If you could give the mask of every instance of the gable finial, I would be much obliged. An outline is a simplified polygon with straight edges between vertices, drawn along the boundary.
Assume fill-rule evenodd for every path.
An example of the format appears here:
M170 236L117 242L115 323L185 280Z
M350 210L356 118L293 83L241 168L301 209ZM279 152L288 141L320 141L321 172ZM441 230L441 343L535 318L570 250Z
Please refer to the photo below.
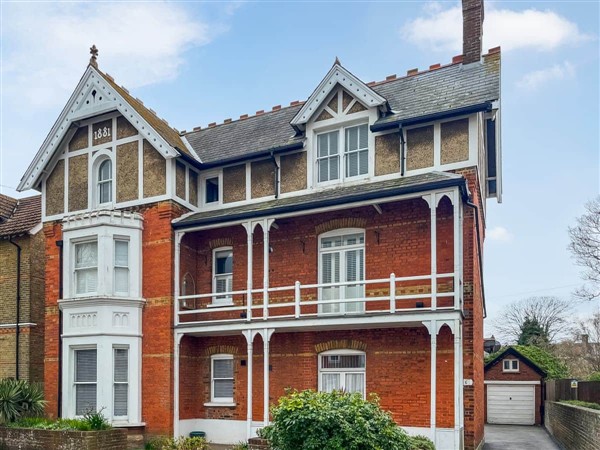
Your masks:
M341 63L338 57L336 56L334 63L334 65L340 65L341 67Z
M97 57L99 52L94 43L91 48L90 46L90 53L91 55L89 64L95 67L96 68L98 68Z

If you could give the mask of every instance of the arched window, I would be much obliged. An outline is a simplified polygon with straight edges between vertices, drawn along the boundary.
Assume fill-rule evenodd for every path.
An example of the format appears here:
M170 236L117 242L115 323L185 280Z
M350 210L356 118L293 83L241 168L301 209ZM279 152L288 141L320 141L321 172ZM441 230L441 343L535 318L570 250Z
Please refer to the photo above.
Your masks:
M112 163L110 159L106 159L102 161L98 167L98 180L97 184L98 196L98 204L103 204L112 202Z

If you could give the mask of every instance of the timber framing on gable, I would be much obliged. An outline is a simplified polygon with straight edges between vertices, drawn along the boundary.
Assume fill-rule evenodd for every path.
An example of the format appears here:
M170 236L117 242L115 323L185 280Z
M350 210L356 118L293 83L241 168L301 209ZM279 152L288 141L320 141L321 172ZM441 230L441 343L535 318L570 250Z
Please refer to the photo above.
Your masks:
M368 108L375 107L382 107L388 108L386 99L378 94L346 69L336 62L303 106L290 123L296 130L301 130L317 111L321 110L321 105L325 102L329 95L338 85L341 86L364 105Z
M181 149L165 138L165 131L161 132L149 122L155 122L140 110L140 105L134 105L122 94L126 92L123 88L117 88L110 78L94 67L89 65L77 86L26 172L18 185L17 190L22 191L29 189L36 189L40 190L41 180L49 164L53 162L62 142L70 140L78 123L84 119L114 111L119 111L139 132L143 137L149 141L164 158L170 159L181 155L181 151L188 152L182 140ZM156 122L163 122L156 117ZM173 134L177 133L169 127Z

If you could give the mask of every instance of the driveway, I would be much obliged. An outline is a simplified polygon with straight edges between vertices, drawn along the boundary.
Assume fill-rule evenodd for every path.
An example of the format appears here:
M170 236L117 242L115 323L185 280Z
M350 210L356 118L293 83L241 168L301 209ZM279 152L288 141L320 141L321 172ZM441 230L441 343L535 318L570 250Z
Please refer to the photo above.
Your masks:
M560 449L554 442L544 428L540 426L499 425L485 425L485 443L484 450L558 450Z

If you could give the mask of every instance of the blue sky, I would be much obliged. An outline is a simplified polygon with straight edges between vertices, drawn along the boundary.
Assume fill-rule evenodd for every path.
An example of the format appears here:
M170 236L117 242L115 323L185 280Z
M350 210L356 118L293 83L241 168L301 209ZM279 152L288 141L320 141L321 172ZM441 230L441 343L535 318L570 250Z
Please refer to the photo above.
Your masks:
M461 22L459 2L396 1L392 2L147 2L43 3L2 1L2 92L0 193L21 196L14 189L79 79L89 59L88 49L93 42L100 48L99 65L181 131L307 98L338 56L344 66L365 81L380 80L391 74L403 75L409 69L448 62L461 51ZM500 206L491 201L488 206L485 269L488 316L493 320L508 303L532 295L568 296L581 281L567 251L567 228L583 211L584 203L599 194L599 101L599 2L569 2L499 1L486 3L484 49L502 45L502 85L504 201ZM598 302L576 305L576 313L582 317L599 308ZM494 331L487 319L486 331Z

